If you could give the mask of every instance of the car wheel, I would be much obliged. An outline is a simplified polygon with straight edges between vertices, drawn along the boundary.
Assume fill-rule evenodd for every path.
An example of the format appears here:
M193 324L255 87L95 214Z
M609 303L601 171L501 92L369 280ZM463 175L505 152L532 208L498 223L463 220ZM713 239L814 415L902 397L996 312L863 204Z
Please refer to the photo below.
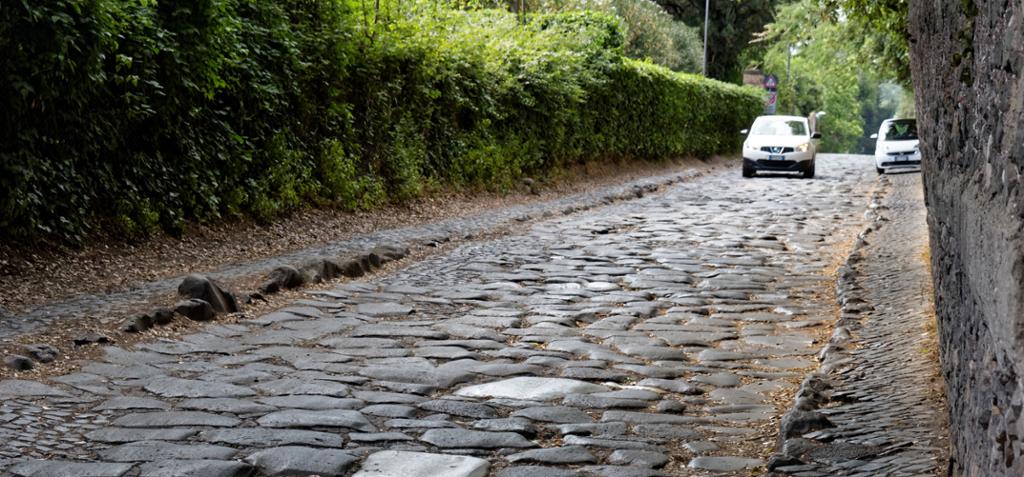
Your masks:
M802 178L809 179L815 177L815 160L813 159L804 167L803 174Z
M876 167L876 172L880 175L884 174L885 172L884 168Z
M742 169L742 177L747 178L749 178L754 177L755 173L754 169L745 165L744 165Z

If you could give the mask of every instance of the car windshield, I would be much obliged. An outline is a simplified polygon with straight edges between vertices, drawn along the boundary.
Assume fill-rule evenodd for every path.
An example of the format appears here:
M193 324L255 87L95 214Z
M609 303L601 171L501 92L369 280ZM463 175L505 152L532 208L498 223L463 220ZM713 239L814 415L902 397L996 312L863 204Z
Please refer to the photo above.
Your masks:
M890 141L916 140L918 139L916 127L916 121L912 120L891 121L884 129L883 139Z
M764 136L806 136L807 132L806 125L803 121L791 119L789 120L774 120L756 121L752 128L751 135Z

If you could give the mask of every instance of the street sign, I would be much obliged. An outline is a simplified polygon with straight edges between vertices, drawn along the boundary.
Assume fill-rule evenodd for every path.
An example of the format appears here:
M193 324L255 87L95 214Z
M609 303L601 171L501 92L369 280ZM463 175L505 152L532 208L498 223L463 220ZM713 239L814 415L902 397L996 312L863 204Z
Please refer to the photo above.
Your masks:
M778 80L776 76L772 74L765 76L763 85L765 89L771 90L775 90L778 85Z
M776 114L777 98L777 92L773 90L768 92L768 96L765 110L766 114Z

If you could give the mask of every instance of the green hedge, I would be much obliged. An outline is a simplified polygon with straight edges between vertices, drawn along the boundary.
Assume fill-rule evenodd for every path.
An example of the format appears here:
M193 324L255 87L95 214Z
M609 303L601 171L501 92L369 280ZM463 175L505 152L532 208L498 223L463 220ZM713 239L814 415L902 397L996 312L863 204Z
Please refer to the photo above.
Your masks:
M623 58L621 24L617 17L585 12L520 17L498 10L447 8L435 2L382 3L381 10L367 10L361 2L320 0L24 0L0 3L0 72L6 112L0 116L0 239L9 240L45 239L78 242L103 229L138 238L160 228L175 233L186 223L246 215L265 220L308 203L360 209L421 194L425 187L475 185L502 187L524 174L542 174L570 162L627 156L653 159L734 151L739 146L737 133L761 108L757 93Z

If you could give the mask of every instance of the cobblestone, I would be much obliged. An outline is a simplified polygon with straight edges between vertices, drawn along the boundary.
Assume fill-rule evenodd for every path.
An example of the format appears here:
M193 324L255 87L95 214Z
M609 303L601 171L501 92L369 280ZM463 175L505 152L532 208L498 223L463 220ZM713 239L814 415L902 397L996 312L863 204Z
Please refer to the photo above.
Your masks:
M800 378L816 365L815 356L837 310L828 293L835 286L829 268L865 223L864 212L874 185L874 172L863 158L821 157L819 179L738 178L738 170L719 173L634 200L540 220L515 236L468 243L384 277L314 292L283 309L235 326L211 325L181 339L146 342L127 350L113 347L81 368L80 376L59 378L51 385L9 381L0 383L0 463L15 465L27 458L97 462L142 449L153 453L130 470L137 475L265 475L305 465L281 448L298 447L305 453L356 459L322 471L371 476L579 475L583 476L746 475L765 470L760 458L775 440L775 423L789 404Z

